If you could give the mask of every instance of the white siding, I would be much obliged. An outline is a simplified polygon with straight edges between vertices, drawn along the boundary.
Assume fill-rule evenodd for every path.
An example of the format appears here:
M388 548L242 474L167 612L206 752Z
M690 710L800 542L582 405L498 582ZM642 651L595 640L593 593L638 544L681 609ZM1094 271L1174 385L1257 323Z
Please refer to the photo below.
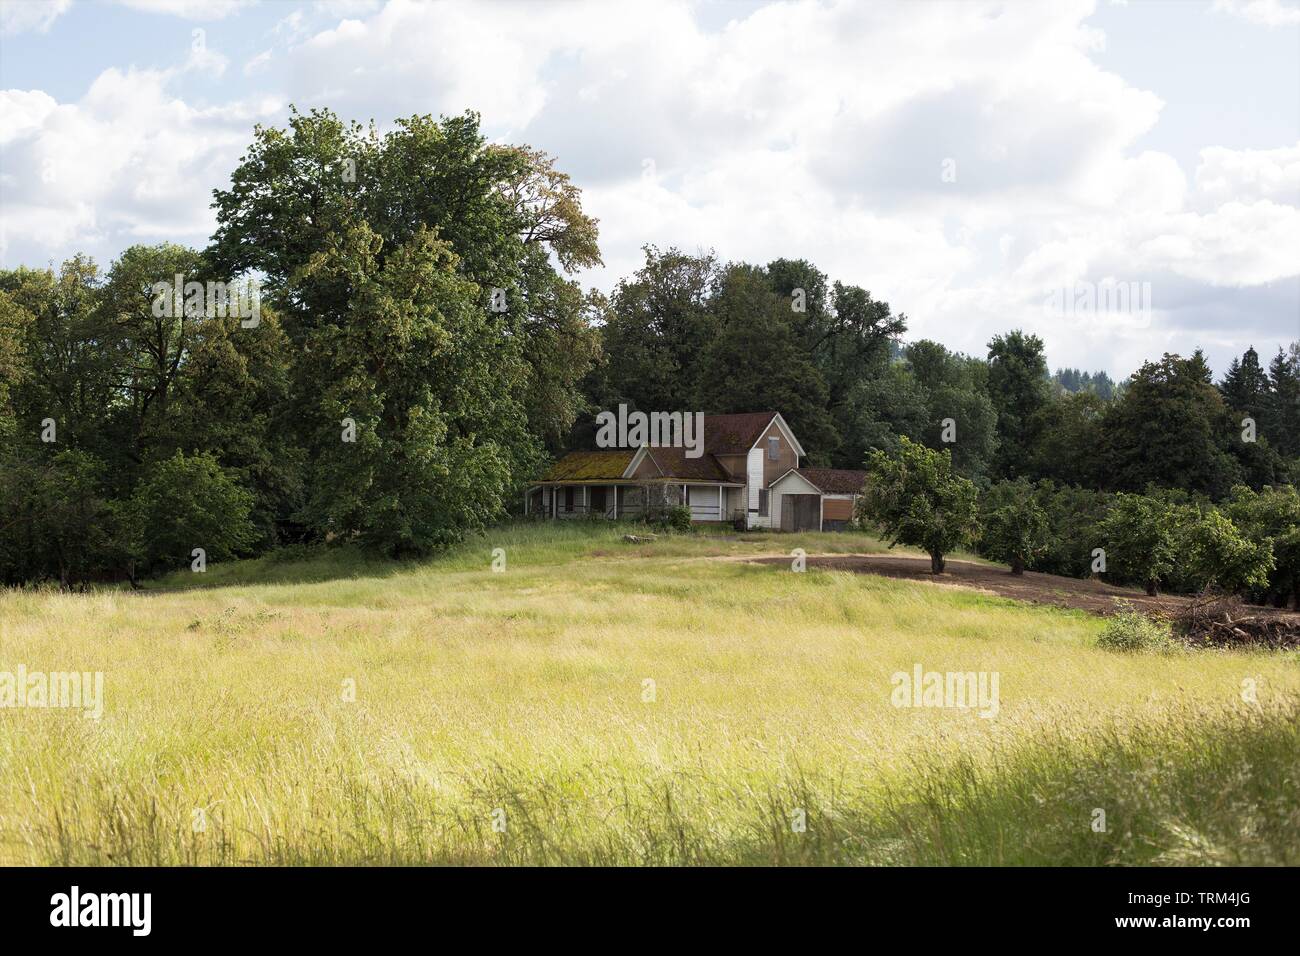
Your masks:
M749 520L749 527L766 527L770 526L769 518L758 515L756 510L759 506L759 491L764 485L764 461L765 449L761 445L749 450L747 458L747 476Z

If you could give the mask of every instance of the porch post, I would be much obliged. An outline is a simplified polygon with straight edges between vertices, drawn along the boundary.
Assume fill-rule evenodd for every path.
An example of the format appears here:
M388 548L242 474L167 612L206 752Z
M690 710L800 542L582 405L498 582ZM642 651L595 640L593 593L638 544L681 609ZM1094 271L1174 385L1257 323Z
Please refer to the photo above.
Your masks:
M719 522L724 521L724 491L723 487L720 483L718 486L718 500Z
M617 485L612 486L613 500L613 519L617 521L618 515L618 498L619 486Z

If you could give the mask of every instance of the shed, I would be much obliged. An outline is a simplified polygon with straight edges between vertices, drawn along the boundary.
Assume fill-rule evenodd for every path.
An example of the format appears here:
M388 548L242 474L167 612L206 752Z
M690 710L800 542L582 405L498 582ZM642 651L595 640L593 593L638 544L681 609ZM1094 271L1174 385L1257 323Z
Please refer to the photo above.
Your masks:
M772 483L771 488L773 524L784 531L818 530L833 531L845 530L852 520L855 502L861 492L868 473L860 470L805 467L789 469Z

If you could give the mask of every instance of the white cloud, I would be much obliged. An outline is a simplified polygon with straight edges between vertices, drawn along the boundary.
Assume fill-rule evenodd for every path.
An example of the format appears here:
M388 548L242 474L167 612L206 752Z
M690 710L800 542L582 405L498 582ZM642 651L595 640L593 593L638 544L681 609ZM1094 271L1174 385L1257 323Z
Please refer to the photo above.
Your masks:
M273 58L273 51L269 48L248 59L243 68L244 75L249 76L264 70Z
M207 21L223 19L257 3L259 0L115 0L120 5L143 12L165 14L193 20Z
M1295 146L1266 150L1233 150L1220 147L1209 147L1202 150L1195 176L1197 188L1203 199L1212 203L1219 203L1235 199L1272 199L1300 206L1300 141Z
M1274 27L1300 24L1300 6L1293 3L1285 3L1279 0L1215 0L1213 10L1239 17L1253 24Z
M131 242L168 240L202 244L212 229L209 188L224 181L246 143L252 124L280 111L281 101L260 99L204 109L192 107L170 93L167 86L188 67L175 70L106 70L98 76L79 102L60 104L42 91L0 90L0 137L4 174L0 181L0 204L4 209L4 237L0 255L6 265L16 262L39 263L80 250L104 251L113 256Z
M0 35L10 36L31 30L39 32L46 32L54 21L70 8L71 0L0 0Z
M1230 305L1196 311L1236 290L1261 290L1300 273L1300 145L1245 151L1207 143L1190 178L1173 155L1145 146L1173 92L1142 89L1097 62L1105 37L1086 22L1093 4L876 4L789 2L741 11L719 30L703 26L697 9L684 3L571 5L393 0L377 10L369 3L326 3L289 12L276 26L268 49L245 61L242 72L273 93L210 109L195 109L167 91L177 72L106 71L80 102L61 104L40 91L9 91L0 123L6 174L6 219L13 255L71 253L82 243L123 235L200 240L210 226L210 188L222 184L258 119L272 117L289 101L383 124L412 113L481 112L490 137L546 148L582 188L587 209L600 218L605 267L583 277L606 288L639 266L645 243L716 249L723 258L764 262L779 256L808 258L833 277L860 284L908 314L913 332L978 352L993 334L1018 324L1042 334L1060 361L1122 370L1129 357L1156 354L1195 323L1209 340L1232 338ZM1063 324L1042 309L1048 290L1105 279L1152 282L1156 305L1150 325ZM47 162L72 164L58 191L27 185ZM218 71L226 64L214 54L185 68Z

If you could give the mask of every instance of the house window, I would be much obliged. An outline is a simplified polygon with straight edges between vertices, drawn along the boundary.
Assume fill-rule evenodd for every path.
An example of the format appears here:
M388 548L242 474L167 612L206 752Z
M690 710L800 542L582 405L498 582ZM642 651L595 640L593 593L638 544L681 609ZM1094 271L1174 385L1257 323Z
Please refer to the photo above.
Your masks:
M758 512L760 516L768 516L769 512L769 489L759 489L759 510Z
M776 462L779 458L779 437L770 437L768 440L768 460Z
M570 487L566 487L564 497L564 508L565 512L574 512L574 488Z

